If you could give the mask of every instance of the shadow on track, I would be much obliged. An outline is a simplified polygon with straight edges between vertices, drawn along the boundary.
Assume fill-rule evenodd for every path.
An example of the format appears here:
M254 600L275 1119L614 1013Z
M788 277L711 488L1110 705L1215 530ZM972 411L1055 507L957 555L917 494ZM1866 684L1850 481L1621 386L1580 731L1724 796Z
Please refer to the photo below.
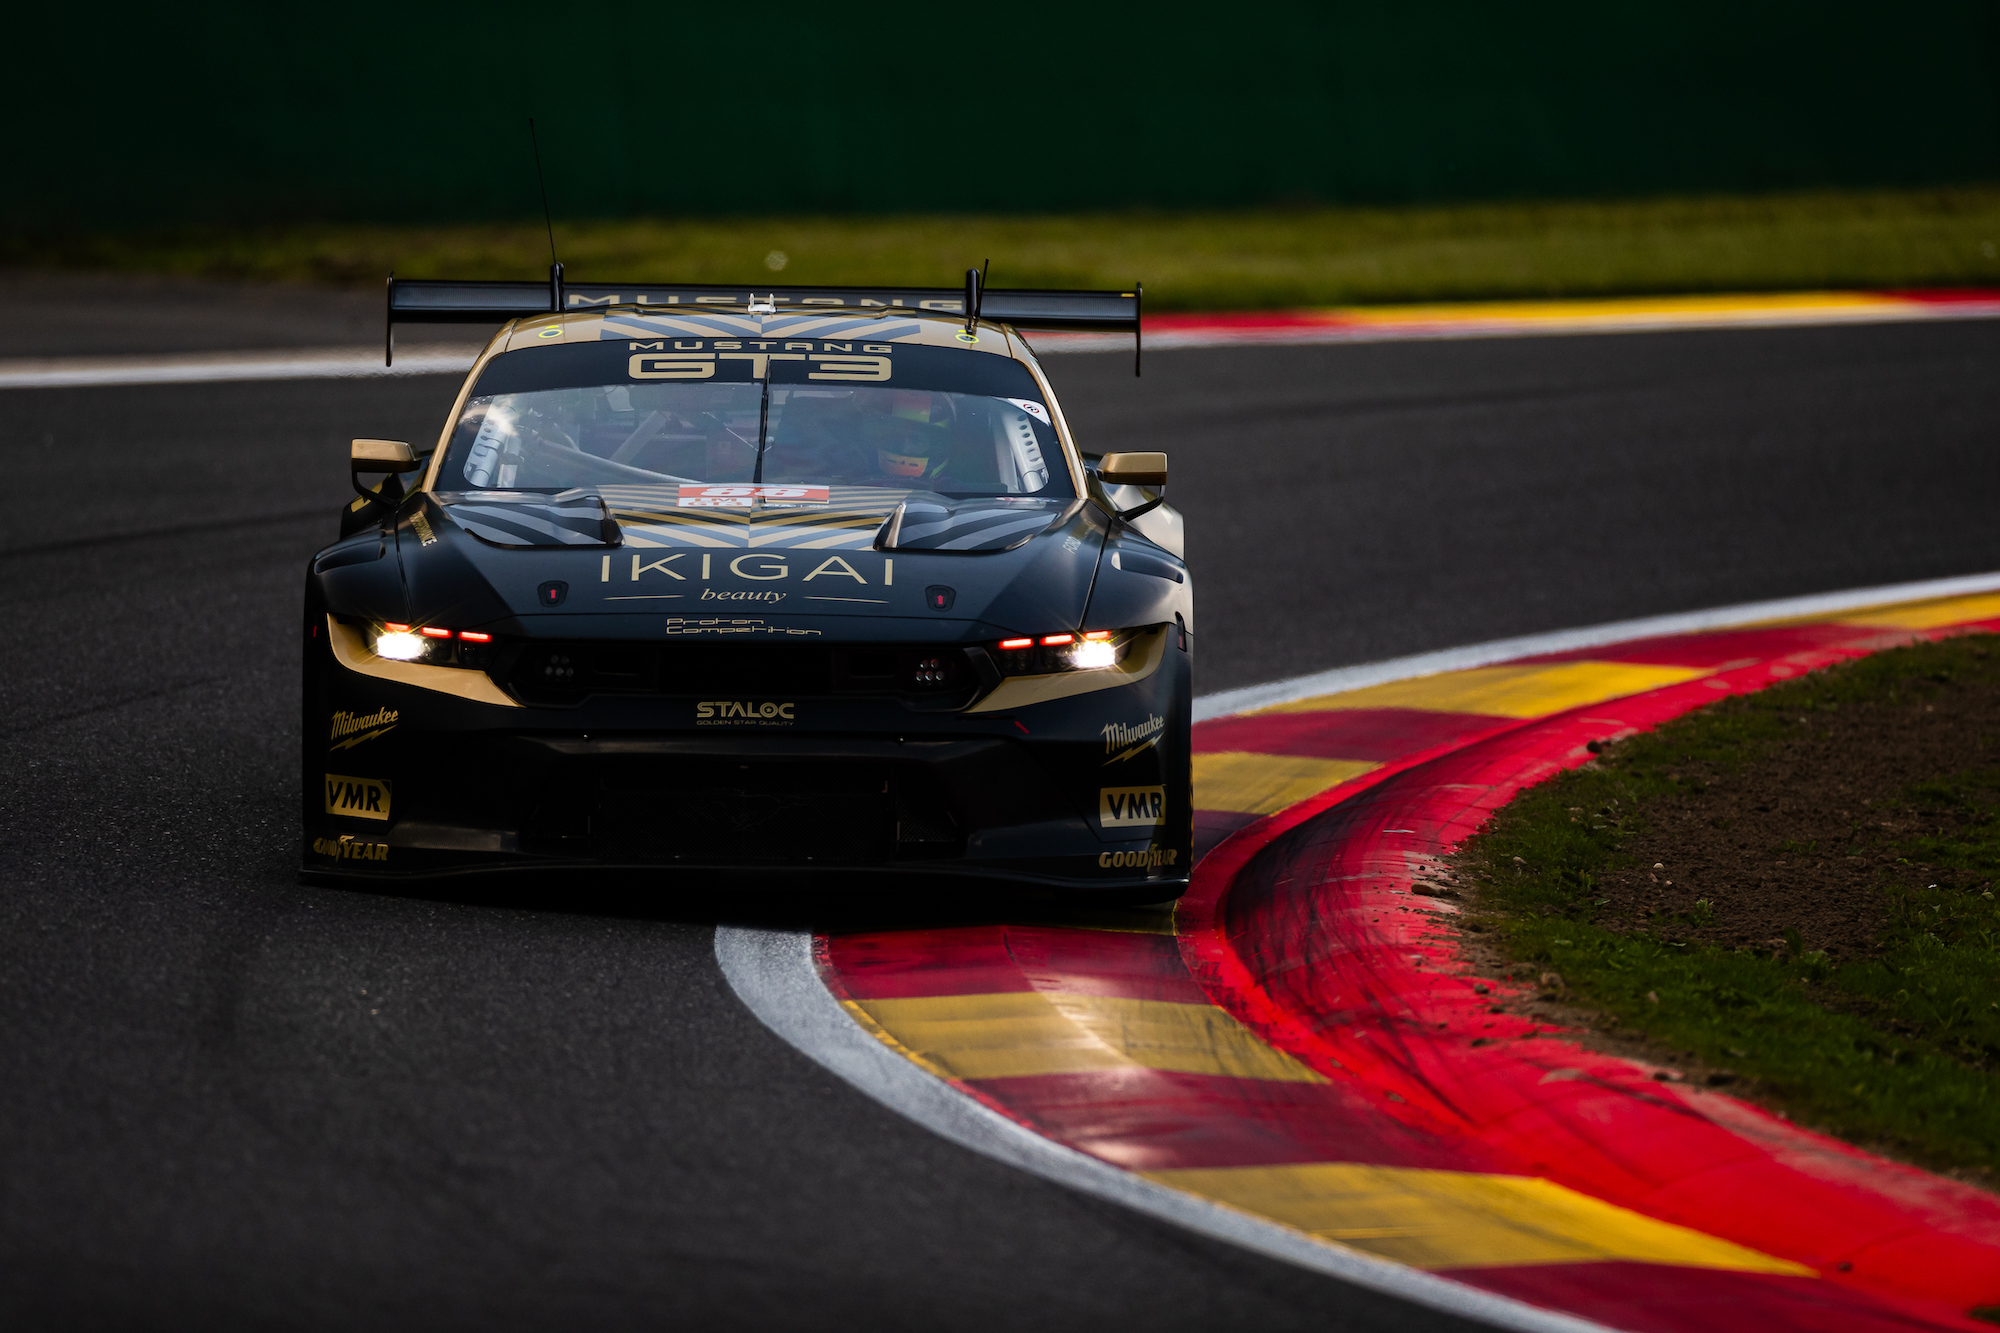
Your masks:
M729 926L823 934L849 934L1027 924L1102 929L1171 930L1172 903L1127 907L1094 906L1057 892L1001 888L945 878L886 889L864 874L815 873L808 884L781 871L746 870L719 873L690 871L650 877L640 872L515 871L407 883L342 881L304 874L301 882L332 890L460 906L706 927Z

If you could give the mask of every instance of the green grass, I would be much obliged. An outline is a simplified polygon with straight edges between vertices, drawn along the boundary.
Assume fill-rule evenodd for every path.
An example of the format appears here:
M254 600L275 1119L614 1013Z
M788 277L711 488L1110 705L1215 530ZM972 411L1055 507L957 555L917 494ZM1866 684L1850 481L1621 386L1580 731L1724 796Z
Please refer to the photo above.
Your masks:
M1909 787L1875 809L1953 810L1953 833L1913 839L1893 848L1902 860L1880 886L1889 907L1879 957L1836 964L1788 934L1789 948L1767 955L1672 940L1674 920L1625 934L1598 924L1597 878L1632 863L1623 846L1647 827L1648 801L1688 787L1685 769L1734 772L1795 729L1798 715L1873 700L1893 702L1940 680L1975 676L2000 685L2000 659L1983 636L1895 650L1718 705L1619 744L1612 764L1569 772L1519 795L1461 854L1478 887L1481 922L1515 959L1559 973L1576 1000L1655 1040L1758 1080L1759 1091L1799 1119L1853 1141L1881 1145L1932 1166L1991 1170L2000 1164L2000 906L1993 889L2000 870L2000 764ZM1910 881L1905 862L1932 866L1927 886ZM1677 924L1702 925L1700 905Z
M1907 286L2000 285L2000 186L1945 190L1849 192L1627 201L1048 216L779 217L690 220L564 221L555 228L565 263L573 279L955 285L969 266L991 258L996 286L1118 287L1143 279L1153 310L1268 307L1423 300ZM546 273L546 240L539 224L451 226L302 225L282 228L0 238L0 263L15 266L177 274L286 283L372 285L392 268L404 276L536 278ZM781 275L765 262L774 251L788 257Z

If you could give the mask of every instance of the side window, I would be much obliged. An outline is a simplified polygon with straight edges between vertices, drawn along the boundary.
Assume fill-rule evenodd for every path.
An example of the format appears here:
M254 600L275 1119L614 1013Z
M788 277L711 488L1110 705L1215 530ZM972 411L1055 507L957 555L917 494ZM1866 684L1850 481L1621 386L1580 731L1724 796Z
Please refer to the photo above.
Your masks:
M1039 492L1048 484L1049 472L1038 436L1035 422L1024 408L1009 402L994 413L995 444L1001 480L1011 490L1021 493Z
M485 400L475 436L463 468L466 483L473 489L504 489L515 486L521 460L521 442L514 413L505 398ZM480 405L471 403L469 410Z

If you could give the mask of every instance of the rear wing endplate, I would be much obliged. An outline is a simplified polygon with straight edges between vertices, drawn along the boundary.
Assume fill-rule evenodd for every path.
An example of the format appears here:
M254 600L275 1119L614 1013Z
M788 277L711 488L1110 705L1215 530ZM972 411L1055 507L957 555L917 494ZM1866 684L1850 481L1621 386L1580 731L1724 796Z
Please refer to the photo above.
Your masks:
M777 287L571 283L563 281L560 266L553 266L549 282L485 282L388 278L384 364L393 363L393 327L399 323L495 323L533 315L633 305L666 309L770 304L776 311L826 309L965 315L966 293L950 288ZM1136 283L1129 292L989 288L978 295L979 318L1027 329L1123 333L1139 336L1143 287Z

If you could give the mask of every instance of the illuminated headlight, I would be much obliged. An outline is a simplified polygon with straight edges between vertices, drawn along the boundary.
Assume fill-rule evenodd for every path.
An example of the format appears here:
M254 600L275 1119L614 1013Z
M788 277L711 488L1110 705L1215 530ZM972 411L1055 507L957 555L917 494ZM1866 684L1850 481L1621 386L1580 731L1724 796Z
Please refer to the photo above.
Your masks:
M1118 630L1055 634L1002 640L996 646L995 658L1004 675L1036 675L1060 672L1102 670L1116 666L1125 656L1138 630Z
M423 668L441 667L486 670L504 647L492 631L448 628L434 625L361 621L344 617L336 617L353 632L358 634L368 654L377 659L423 664Z
M1076 670L1089 670L1107 668L1115 665L1118 657L1116 646L1108 637L1101 639L1087 639L1076 644L1069 650L1068 656L1071 667Z
M425 655L428 647L425 639L417 634L406 631L389 630L382 633L376 638L373 648L376 655L385 659L406 661L415 660Z

